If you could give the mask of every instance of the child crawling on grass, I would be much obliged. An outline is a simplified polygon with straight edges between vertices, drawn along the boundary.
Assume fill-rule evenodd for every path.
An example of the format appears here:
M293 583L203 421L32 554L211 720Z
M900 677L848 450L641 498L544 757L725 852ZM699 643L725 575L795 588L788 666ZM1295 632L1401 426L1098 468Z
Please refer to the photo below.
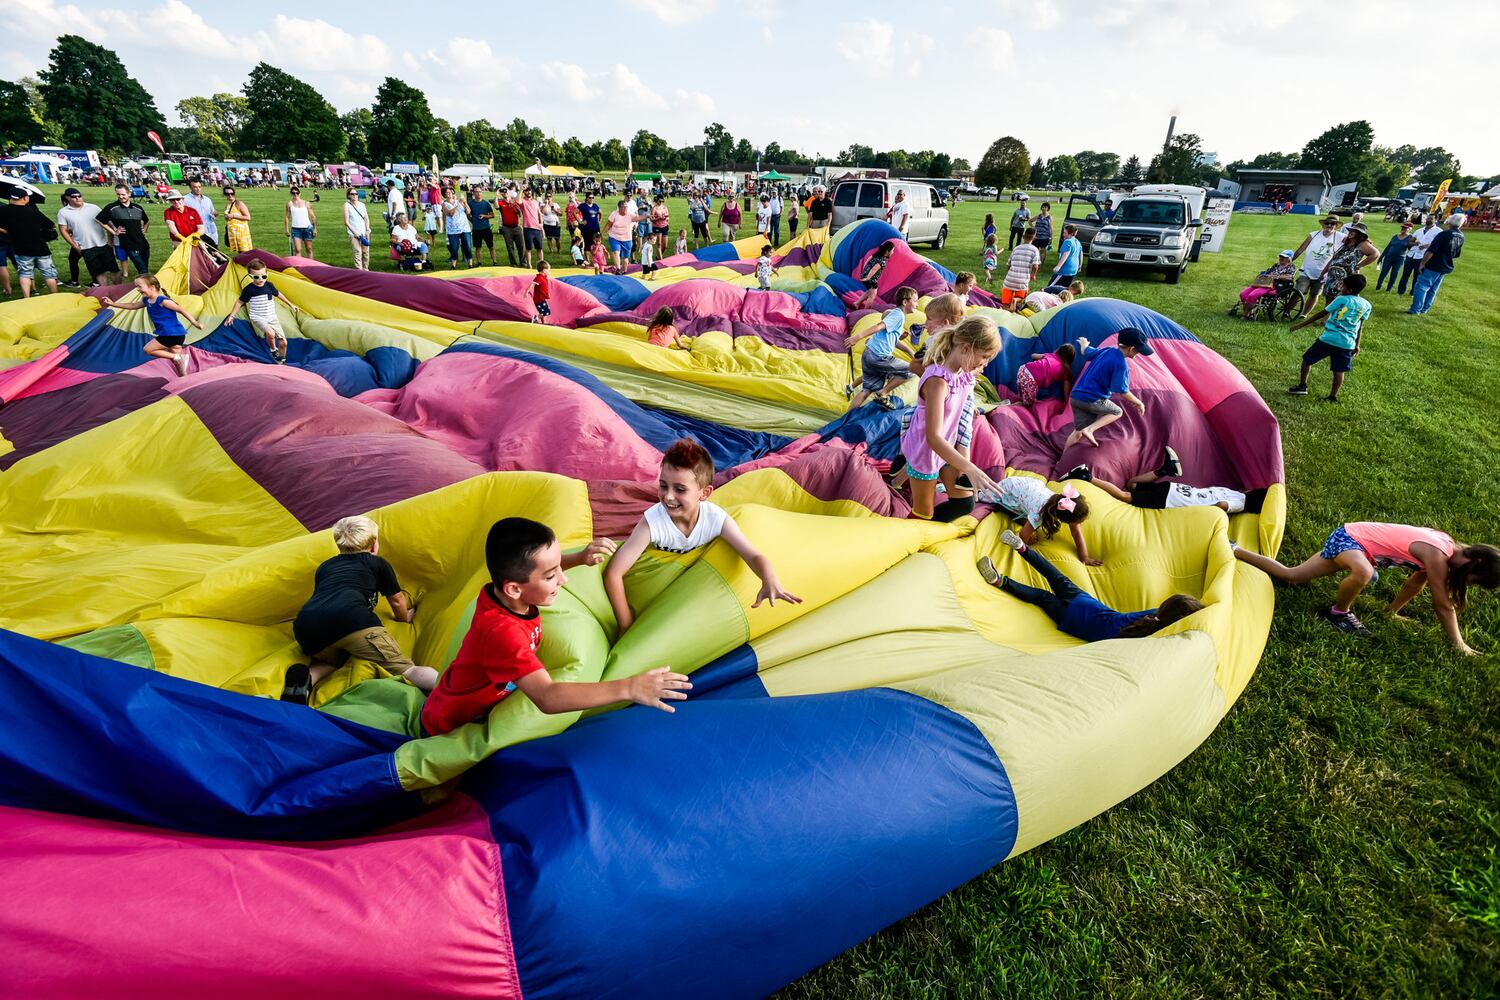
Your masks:
M802 600L782 588L770 560L750 542L733 518L722 508L708 500L713 490L714 462L705 449L692 440L678 440L664 453L658 484L659 502L650 508L609 563L604 574L604 585L622 634L633 624L634 616L625 591L624 577L649 546L673 553L685 553L707 545L721 536L763 582L752 608L758 608L764 601L774 605L777 599L796 604Z
M1012 531L1005 530L999 540L1014 550L1043 577L1050 589L1045 590L1025 585L999 572L988 555L978 560L977 567L986 582L1021 600L1039 607L1050 617L1061 631L1087 642L1148 636L1204 608L1202 601L1185 594L1173 594L1158 607L1134 612L1121 612L1109 607L1085 592Z
M517 689L545 714L559 714L630 702L673 712L671 701L684 700L692 686L687 677L662 666L622 680L591 682L554 682L537 654L542 632L540 608L552 605L566 581L565 569L599 562L615 549L609 539L596 540L580 553L564 554L554 533L547 526L525 518L513 517L494 523L486 539L485 558L491 581L480 590L472 623L461 644L458 656L442 675L423 706L421 717L424 733L436 736L481 719Z

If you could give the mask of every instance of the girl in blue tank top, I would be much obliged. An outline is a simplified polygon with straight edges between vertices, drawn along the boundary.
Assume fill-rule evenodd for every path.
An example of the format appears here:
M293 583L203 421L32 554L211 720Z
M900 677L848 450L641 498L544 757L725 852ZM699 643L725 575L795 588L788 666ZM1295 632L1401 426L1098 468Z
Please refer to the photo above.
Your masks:
M153 326L155 337L145 345L144 352L151 356L171 361L180 377L187 374L189 356L185 345L186 333L178 316L184 316L199 331L204 328L197 318L165 294L155 274L140 274L133 281L142 298L138 301L129 303L115 302L106 296L103 300L103 307L121 310L145 309Z

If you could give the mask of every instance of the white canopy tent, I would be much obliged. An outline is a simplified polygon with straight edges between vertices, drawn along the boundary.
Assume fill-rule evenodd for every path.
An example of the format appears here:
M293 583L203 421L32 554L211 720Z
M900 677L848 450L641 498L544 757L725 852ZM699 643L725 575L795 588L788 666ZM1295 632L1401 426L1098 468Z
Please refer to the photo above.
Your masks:
M491 172L488 166L479 164L456 164L440 172L442 176L470 180L485 180L490 177Z

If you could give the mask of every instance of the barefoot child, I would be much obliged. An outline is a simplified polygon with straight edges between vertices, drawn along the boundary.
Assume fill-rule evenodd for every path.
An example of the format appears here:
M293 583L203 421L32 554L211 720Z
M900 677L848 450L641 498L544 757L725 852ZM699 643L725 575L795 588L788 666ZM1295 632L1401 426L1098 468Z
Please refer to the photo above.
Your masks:
M545 325L551 313L550 306L550 264L543 259L536 267L536 275L533 281L531 289L532 298L536 313L532 320L533 323L540 323Z
M1340 294L1329 302L1321 313L1312 313L1291 327L1289 331L1295 331L1323 319L1324 327L1319 337L1303 356L1299 382L1287 390L1292 395L1308 395L1308 376L1313 365L1325 358L1329 359L1332 376L1332 385L1327 401L1337 403L1339 393L1346 376L1352 369L1353 358L1359 354L1363 325L1371 312L1371 304L1361 296L1366 284L1365 276L1354 272L1343 279Z
M480 590L471 624L452 663L441 676L421 711L422 728L429 735L439 735L482 719L513 690L519 690L544 714L560 714L630 702L673 712L672 701L685 699L692 685L685 676L661 667L625 679L596 682L554 682L536 652L541 642L540 608L552 605L566 581L565 569L601 561L615 546L607 539L596 540L582 552L565 555L550 527L524 518L510 517L495 523L487 536L485 554L491 581Z
M767 244L762 247L760 255L757 261L756 274L759 290L766 291L770 290L770 281L772 276L779 273L778 269L773 266L772 259L773 248Z
M189 358L185 345L186 334L177 315L183 316L200 331L204 328L196 318L163 292L158 278L153 274L139 274L133 282L142 297L138 302L118 303L107 297L102 298L102 307L126 310L146 309L156 336L144 346L145 354L172 361L179 376L186 376Z
M607 259L602 239L598 236L594 237L592 252L592 259L595 275L603 274L606 264Z
M678 440L664 454L658 484L659 503L650 508L609 563L604 573L604 585L622 634L633 624L634 616L625 591L624 577L649 545L674 554L692 551L722 537L763 582L752 608L781 599L794 604L802 600L783 589L768 558L753 545L729 514L708 499L712 492L713 460L701 446L690 440Z
M879 247L866 263L860 275L859 279L866 290L853 308L857 310L870 307L877 295L880 278L888 263L897 241L888 240Z
M1102 560L1091 557L1080 526L1090 514L1087 502L1072 485L1066 485L1061 493L1054 492L1044 480L1026 475L1010 475L1003 478L993 493L982 493L979 498L1024 521L1019 537L1027 544L1033 543L1039 533L1043 539L1051 539L1064 523L1068 526L1080 561L1089 566L1103 565Z
M982 254L982 265L985 277L985 284L993 288L993 275L998 265L998 253L996 237L993 233L985 237Z
M392 566L379 555L378 525L366 516L345 517L334 524L332 534L340 554L323 562L315 572L313 594L294 618L293 633L302 650L311 658L311 665L299 663L288 669L281 700L308 705L313 689L351 656L377 664L428 692L437 680L437 671L430 667L415 665L385 629L374 611L380 596L386 597L396 620L408 623L414 619L414 608L401 588Z
M1202 601L1185 594L1173 594L1157 608L1125 613L1114 610L1081 589L1012 531L1008 530L1001 534L1001 542L1014 549L1041 575L1048 585L1048 590L1030 587L998 572L988 555L978 561L977 567L986 582L1021 600L1039 607L1050 617L1061 631L1086 642L1120 638L1146 637L1204 608Z
M296 306L281 297L279 291L269 279L266 266L263 262L255 261L248 268L250 282L240 293L239 304L231 314L225 318L224 326L228 327L239 314L241 305L245 308L252 326L265 338L267 347L276 363L285 363L287 355L287 339L281 327L274 302L279 298L295 313L299 312Z
M956 447L962 422L971 402L975 376L1000 350L1000 335L992 319L974 315L930 338L926 354L926 366L918 385L916 406L911 423L901 437L901 450L911 482L912 518L951 521L973 508L973 490L998 490L997 484ZM940 508L936 504L936 487L941 477L948 498ZM958 477L967 476L967 486L959 487Z
M1500 585L1500 550L1490 545L1459 546L1447 533L1428 528L1375 522L1357 522L1342 525L1329 536L1320 552L1291 568L1271 558L1236 547L1235 557L1287 583L1303 583L1342 572L1347 574L1339 586L1335 601L1319 616L1341 631L1365 638L1372 634L1351 609L1362 590L1377 578L1379 568L1400 567L1413 572L1386 610L1394 617L1404 619L1400 611L1430 583L1433 608L1454 648L1467 655L1477 654L1464 640L1457 617L1465 608L1470 584L1492 589Z
M1141 354L1150 355L1155 352L1139 330L1128 326L1117 333L1117 347L1086 350L1083 356L1088 365L1074 385L1070 396L1075 428L1066 441L1065 446L1071 446L1081 438L1098 447L1094 433L1123 416L1122 408L1110 398L1117 394L1140 412L1144 412L1144 403L1130 391L1129 360Z
M876 403L889 409L895 409L895 404L889 396L892 391L912 376L909 363L898 359L895 355L897 345L905 333L906 317L914 313L918 299L917 291L909 286L903 286L895 293L896 307L885 313L879 326L869 336L861 356L861 383L857 393L852 382L845 386L845 393L852 395L849 410L853 411L862 405L873 395ZM844 342L845 350L850 352L863 335L851 334Z

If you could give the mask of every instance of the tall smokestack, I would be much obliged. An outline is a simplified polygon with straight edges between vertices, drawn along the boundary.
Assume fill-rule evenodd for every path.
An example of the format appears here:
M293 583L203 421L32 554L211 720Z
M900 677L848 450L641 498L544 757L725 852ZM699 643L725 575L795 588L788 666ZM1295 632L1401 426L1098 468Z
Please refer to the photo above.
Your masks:
M1176 116L1175 114L1170 117L1168 130L1163 147L1163 155L1167 153L1170 147L1170 143L1173 137L1175 129Z

